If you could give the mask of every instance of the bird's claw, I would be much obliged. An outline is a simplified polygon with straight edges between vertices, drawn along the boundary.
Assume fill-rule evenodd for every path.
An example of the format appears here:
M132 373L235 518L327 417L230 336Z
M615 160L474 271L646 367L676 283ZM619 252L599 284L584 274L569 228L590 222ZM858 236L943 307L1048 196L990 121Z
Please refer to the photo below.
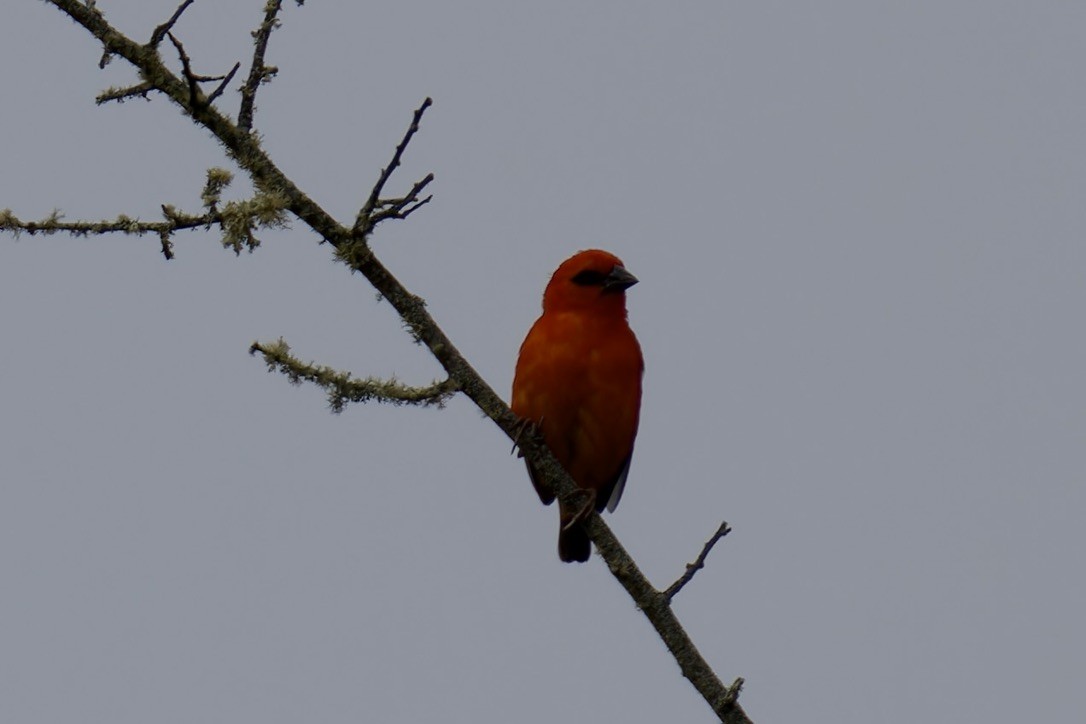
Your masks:
M542 417L537 425L527 418L522 418L516 428L510 453L511 455L516 451L518 457L523 457L523 453L518 450L522 437L526 434L532 436L538 436L542 425Z
M585 522L594 510L596 505L597 497L597 491L590 489L583 490L585 494L585 501L567 523L562 528L563 531L568 530L577 524Z

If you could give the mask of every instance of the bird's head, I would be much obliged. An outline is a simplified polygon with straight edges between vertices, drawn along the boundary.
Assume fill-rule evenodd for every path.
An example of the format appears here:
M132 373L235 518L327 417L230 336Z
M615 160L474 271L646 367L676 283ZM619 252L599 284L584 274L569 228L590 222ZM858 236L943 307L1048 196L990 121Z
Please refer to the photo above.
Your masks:
M638 279L624 268L621 259L606 251L593 249L579 252L562 263L554 273L544 292L543 307L545 312L580 309L625 314L625 290L637 283Z

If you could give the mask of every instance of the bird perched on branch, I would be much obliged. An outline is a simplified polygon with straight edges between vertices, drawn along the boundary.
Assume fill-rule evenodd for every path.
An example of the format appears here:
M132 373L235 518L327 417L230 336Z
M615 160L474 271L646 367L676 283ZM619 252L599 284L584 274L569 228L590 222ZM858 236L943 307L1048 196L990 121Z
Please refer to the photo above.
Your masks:
M566 562L589 560L591 543L581 523L592 509L614 511L622 495L629 469L639 417L643 360L639 343L628 325L625 292L638 281L615 255L601 250L580 251L557 267L543 294L543 314L531 328L520 349L512 391L512 411L538 430L547 446L578 486L590 492L587 503L579 508L560 503L559 557ZM549 505L556 495L543 485L541 475L528 463L528 472L542 503Z

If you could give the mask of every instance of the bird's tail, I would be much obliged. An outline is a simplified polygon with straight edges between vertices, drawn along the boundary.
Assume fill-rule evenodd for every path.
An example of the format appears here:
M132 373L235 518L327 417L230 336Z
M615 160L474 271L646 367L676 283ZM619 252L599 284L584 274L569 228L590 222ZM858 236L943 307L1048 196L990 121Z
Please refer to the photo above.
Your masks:
M591 550L590 540L581 523L575 521L572 526L564 513L560 518L560 530L558 544L558 552L560 559L564 562L585 562L589 559Z

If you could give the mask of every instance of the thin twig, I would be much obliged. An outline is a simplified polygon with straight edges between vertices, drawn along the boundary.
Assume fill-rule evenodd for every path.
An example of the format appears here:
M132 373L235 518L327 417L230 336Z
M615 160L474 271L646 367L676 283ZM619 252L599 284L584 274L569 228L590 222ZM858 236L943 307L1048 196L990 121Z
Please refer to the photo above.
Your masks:
M697 571L703 568L708 555L717 542L732 530L725 520L710 539L704 545L702 550L694 562L687 565L684 574L661 593L669 603L693 578Z
M235 63L234 67L226 74L214 76L202 75L194 73L191 66L191 60L180 41L171 32L167 31L167 35L176 49L182 63L183 75L189 89L189 105L193 107L203 107L210 106L213 102L225 89L240 67L240 63ZM202 98L203 93L200 88L199 83L221 81L219 85L208 97Z
M195 0L184 0L169 19L164 23L156 27L147 46L154 49L160 44L162 40L172 29L183 13Z
M268 0L265 10L265 18L257 30L253 32L255 43L255 48L248 78L241 89L242 100L237 124L240 129L246 132L251 131L253 120L255 96L258 88L270 75L274 73L274 69L265 66L264 61L268 43L272 32L277 25L277 15L281 8L281 0Z
M416 183L408 194L401 198L381 200L378 205L382 210L372 214L368 226L369 230L375 227L378 223L387 219L405 219L413 212L433 199L431 194L424 199L419 200L418 195L426 186L434 180L434 174L431 173Z
M199 92L198 80L192 71L190 59L181 43L171 32L167 31L167 35L177 51L183 67L183 76L187 84L189 92L189 105L194 107L198 105L197 101Z
M226 75L222 77L222 81L208 97L207 102L209 104L213 103L215 99L219 97L241 66L239 61L233 67Z
M399 167L404 152L413 137L418 130L423 115L433 102L429 96L414 113L412 122L397 148L389 165L383 169L367 200L359 211L352 231L363 239L369 234L377 223L388 218L404 218L395 214L387 215L377 218L374 214L375 209L381 204L380 195L395 169ZM416 184L410 194L392 203L402 203L397 212L417 200L417 194L434 179L432 173ZM425 204L428 199L415 207Z
M130 98L139 96L146 100L150 100L147 94L155 88L149 83L143 82L132 86L120 88L109 88L98 95L95 100L96 104L101 105L108 102L115 101L121 103Z

